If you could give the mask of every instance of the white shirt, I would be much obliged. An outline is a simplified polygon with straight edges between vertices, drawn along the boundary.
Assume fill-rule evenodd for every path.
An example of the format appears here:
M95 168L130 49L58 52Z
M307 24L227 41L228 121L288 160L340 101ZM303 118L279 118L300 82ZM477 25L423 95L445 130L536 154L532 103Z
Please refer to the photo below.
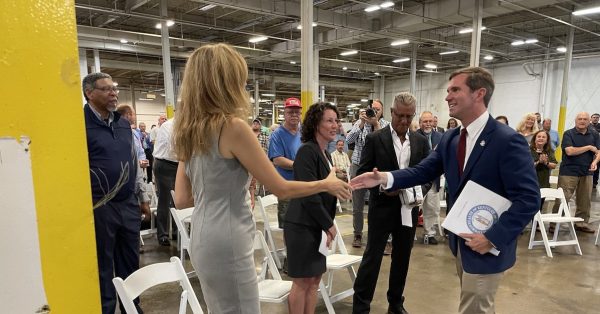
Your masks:
M490 116L486 109L486 111L473 121L467 128L466 144L465 149L465 163L463 167L467 165L469 157L474 147ZM394 178L391 172L386 172L387 180L387 184L382 188L387 190L392 187L394 182ZM463 127L465 126L461 126L461 131Z
M160 128L158 129L153 153L154 158L162 159L174 162L178 162L177 156L175 154L172 145L172 137L173 119L170 119L162 124Z
M410 159L410 148L409 133L406 131L404 143L402 143L398 135L393 128L390 127L393 143L394 148L399 167L399 169L403 169L408 168L409 163Z

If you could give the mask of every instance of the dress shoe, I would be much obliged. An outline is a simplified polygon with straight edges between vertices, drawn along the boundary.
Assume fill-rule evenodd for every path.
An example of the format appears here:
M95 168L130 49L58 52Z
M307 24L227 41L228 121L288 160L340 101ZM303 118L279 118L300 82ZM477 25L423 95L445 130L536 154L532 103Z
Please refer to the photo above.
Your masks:
M166 237L164 238L159 239L159 244L162 246L170 246L171 244L168 238Z
M352 245L353 247L357 248L361 248L362 246L362 236L360 235L355 235L354 238Z
M586 233L595 233L595 230L591 229L587 224L583 225L575 225L575 229L578 231L580 231Z
M391 308L393 307L389 306L388 309L387 313L390 314L408 314L408 313L405 308L404 308L402 304L399 309Z
M390 255L392 254L393 246L392 248L392 243L388 241L386 244L384 251L384 255Z

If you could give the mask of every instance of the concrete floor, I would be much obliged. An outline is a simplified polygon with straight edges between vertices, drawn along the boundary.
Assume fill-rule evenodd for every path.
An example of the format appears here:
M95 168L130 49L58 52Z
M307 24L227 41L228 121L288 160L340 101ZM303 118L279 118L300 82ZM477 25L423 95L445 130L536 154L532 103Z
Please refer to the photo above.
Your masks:
M529 231L520 237L516 265L505 274L496 297L497 313L600 313L600 246L594 246L595 234L578 233L583 256L576 255L572 246L553 249L554 258L548 258L542 245L528 251ZM409 274L405 291L405 307L411 313L455 313L458 307L459 285L456 274L454 258L444 241L435 246L422 244L422 228L417 228L417 234L419 241L415 243L412 253ZM145 313L177 313L180 290L177 284L167 284L146 291L141 297L141 305ZM145 241L144 253L140 255L140 266L167 261L171 255L179 255L175 245L168 247L159 246L154 238L148 237ZM373 313L385 313L388 305L386 300L387 280L390 264L390 257L384 257L375 295L371 308ZM338 213L337 220L350 254L362 255L364 248L360 249L352 248L352 225L351 206L347 202L342 213ZM594 189L592 208L592 226L597 229L600 219L600 193ZM341 271L335 274L334 291L352 286L347 273ZM353 298L349 297L333 305L337 313L351 313ZM261 312L274 314L287 313L286 305L261 304ZM200 286L197 278L192 278L191 282L202 305L205 310ZM323 302L319 300L316 313L327 313ZM257 229L262 231L262 221L257 218ZM188 258L185 263L186 269L193 270ZM270 215L274 215L275 209L270 209Z

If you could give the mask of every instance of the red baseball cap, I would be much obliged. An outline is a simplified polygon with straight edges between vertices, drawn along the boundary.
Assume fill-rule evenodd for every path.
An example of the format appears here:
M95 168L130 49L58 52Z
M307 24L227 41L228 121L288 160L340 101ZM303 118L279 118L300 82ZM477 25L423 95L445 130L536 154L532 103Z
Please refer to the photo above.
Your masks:
M301 108L301 101L297 98L293 98L293 97L285 100L285 103L284 108Z

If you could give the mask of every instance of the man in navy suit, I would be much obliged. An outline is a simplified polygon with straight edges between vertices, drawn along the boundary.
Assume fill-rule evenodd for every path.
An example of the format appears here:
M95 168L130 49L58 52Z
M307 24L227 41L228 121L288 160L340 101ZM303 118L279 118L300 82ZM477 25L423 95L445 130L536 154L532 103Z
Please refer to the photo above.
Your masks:
M493 78L487 70L475 66L455 71L451 74L446 97L450 116L460 120L463 127L451 130L445 133L436 149L425 159L415 167L388 172L373 171L354 178L351 183L353 188L363 188L380 185L385 189L391 191L424 183L444 174L447 180L449 197L447 201L450 208L461 193L464 186L470 180L511 201L511 205L485 233L449 234L449 245L456 258L457 270L461 284L460 313L494 313L494 299L503 272L515 265L517 240L520 233L540 207L540 192L528 147L524 138L508 127L499 123L490 116L487 110L494 88ZM493 247L501 252L498 256L488 253Z

